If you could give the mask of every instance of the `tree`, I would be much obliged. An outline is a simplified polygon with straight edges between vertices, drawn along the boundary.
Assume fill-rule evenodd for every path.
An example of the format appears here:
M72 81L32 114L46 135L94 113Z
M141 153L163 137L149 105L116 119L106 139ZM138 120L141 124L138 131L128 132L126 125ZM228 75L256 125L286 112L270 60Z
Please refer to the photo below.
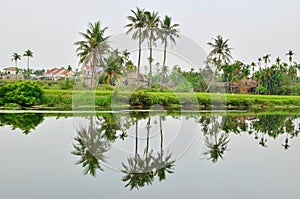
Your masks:
M162 68L165 68L166 64L167 55L166 51L169 41L171 45L176 44L176 38L180 38L179 33L179 28L178 30L179 24L172 24L172 18L168 16L165 16L164 20L160 22L160 27L159 36L162 42L164 49L164 53L163 64ZM162 71L161 82L161 87L162 85L164 74L163 69Z
M153 61L152 48L155 43L156 38L157 40L158 31L158 27L160 20L157 12L152 12L146 11L145 14L146 18L146 22L145 37L146 38L148 39L149 51L150 52L149 59L150 73L149 84L149 88L153 87L152 86L152 63Z
M103 61L104 57L110 50L110 46L108 41L109 37L110 36L105 36L105 31L106 31L108 27L101 28L101 24L100 21L96 21L98 22L90 23L88 24L88 28L85 33L81 32L79 34L85 39L74 43L75 46L78 46L76 50L77 54L80 58L79 63L85 65L89 63L91 64L92 73L91 76L91 81L90 86L93 87L93 85L95 69L97 66L103 66Z
M292 66L293 55L294 57L295 53L291 50L290 50L286 53L286 57L287 55L290 63L290 66Z
M27 71L29 71L29 62L30 56L32 59L33 55L33 52L32 51L28 49L28 51L27 49L23 55L25 57L27 57Z
M116 49L109 57L104 59L105 64L104 71L101 81L103 81L103 83L112 85L116 85L116 84L122 75L123 74L123 70L122 61L118 51Z
M213 38L214 42L208 42L208 44L212 49L209 54L207 60L207 62L213 62L216 66L215 72L212 75L208 86L206 90L206 92L209 91L211 84L213 80L216 75L218 70L221 70L222 64L224 64L229 63L232 58L233 60L231 53L231 49L228 44L228 39L225 40L221 37L223 36L218 35L217 38Z
M127 16L127 18L130 22L129 24L125 25L125 28L128 28L126 34L128 34L132 32L132 39L134 40L138 40L138 67L136 72L136 76L137 86L139 86L139 79L141 60L141 45L145 38L143 32L143 30L146 26L146 18L144 9L141 9L137 7L137 9L136 11L132 10L131 11L133 15L131 16Z
M267 64L271 61L270 59L271 55L270 54L267 54L261 58L263 59L265 64L265 68L267 68Z
M19 55L19 54L15 52L16 53L13 53L11 61L14 61L15 62L15 66L17 70L17 64L18 60L21 60L21 55ZM17 78L17 72L16 74L16 80Z

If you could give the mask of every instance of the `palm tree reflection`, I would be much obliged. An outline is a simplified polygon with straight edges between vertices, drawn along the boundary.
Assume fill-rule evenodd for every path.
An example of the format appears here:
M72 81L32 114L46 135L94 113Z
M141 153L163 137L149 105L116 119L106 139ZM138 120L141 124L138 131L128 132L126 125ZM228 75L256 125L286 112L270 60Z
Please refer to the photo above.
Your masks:
M202 117L199 121L203 124L204 136L204 141L206 146L208 150L203 153L204 156L208 156L208 159L215 163L220 159L218 158L223 159L224 152L227 151L227 145L229 142L229 134L224 132L222 132L222 122L218 122L219 117L215 116L211 116L209 117Z
M175 160L171 160L172 154L164 153L163 148L163 143L162 122L162 118L160 115L160 150L157 154L157 156L154 156L152 150L149 150L150 145L149 142L149 138L151 126L151 119L149 115L146 127L147 138L146 143L146 147L143 155L137 154L137 146L138 142L136 142L136 148L134 157L128 158L127 161L127 165L122 163L123 168L121 170L125 175L121 180L128 183L124 187L130 187L130 190L134 189L138 189L147 185L151 185L153 182L156 175L160 181L166 180L166 175L167 173L171 174L174 173L174 166ZM136 120L136 126L138 126L138 120ZM135 135L138 135L137 131Z
M98 130L94 122L94 117L91 116L89 119L90 120L89 125L87 129L80 127L77 131L78 136L74 139L77 143L78 144L73 144L73 146L75 150L71 152L73 155L80 156L80 160L75 163L77 164L81 164L84 169L84 173L85 175L89 174L93 176L96 176L96 171L97 169L103 171L103 169L100 164L100 162L105 162L105 158L104 153L108 151L110 148L110 143L103 132Z

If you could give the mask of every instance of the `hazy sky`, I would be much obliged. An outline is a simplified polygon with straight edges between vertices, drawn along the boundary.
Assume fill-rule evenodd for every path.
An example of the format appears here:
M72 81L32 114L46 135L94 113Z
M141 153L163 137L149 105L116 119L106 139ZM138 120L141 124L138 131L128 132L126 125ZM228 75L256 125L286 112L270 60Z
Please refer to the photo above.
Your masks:
M268 53L272 54L272 61L279 55L286 61L285 54L290 48L296 52L295 60L300 61L300 28L299 24L300 18L300 2L296 0L193 0L118 0L110 0L106 1L98 0L75 1L71 0L29 0L25 1L19 0L0 0L0 23L1 27L0 40L0 67L14 65L11 59L13 52L23 54L26 49L31 49L34 53L34 57L31 61L33 68L43 67L48 68L55 66L66 66L70 64L74 67L78 66L78 59L75 54L74 42L81 39L78 32L83 31L87 28L87 23L101 20L102 24L109 27L107 33L115 36L125 32L124 26L127 22L126 16L130 15L130 8L135 10L136 6L159 12L161 16L170 15L176 23L180 24L181 33L194 41L205 50L209 50L206 43L219 34L226 38L230 39L229 44L234 48L233 53L234 58L247 62L254 61L259 57ZM18 63L22 67L26 67L26 60L24 59Z

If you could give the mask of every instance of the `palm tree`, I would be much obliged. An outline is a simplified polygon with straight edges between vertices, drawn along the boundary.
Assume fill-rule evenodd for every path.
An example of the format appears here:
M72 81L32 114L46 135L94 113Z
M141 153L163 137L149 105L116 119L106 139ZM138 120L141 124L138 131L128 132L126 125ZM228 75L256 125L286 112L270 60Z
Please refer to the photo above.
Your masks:
M77 54L80 58L79 63L85 65L89 63L91 64L92 72L91 77L91 81L90 86L93 87L93 84L95 69L98 65L103 66L103 61L104 57L110 50L109 41L108 43L109 36L105 36L105 31L106 31L108 27L101 28L101 24L100 21L96 21L98 22L88 24L88 28L85 33L81 32L79 34L85 39L74 43L75 46L78 46L76 50Z
M25 57L27 57L27 69L29 72L29 61L30 57L33 57L33 52L32 51L28 49L28 51L27 49L23 55Z
M212 49L209 54L207 60L208 58L207 62L214 61L216 65L216 69L214 73L212 74L211 79L208 86L206 90L206 92L209 91L210 87L214 77L216 76L218 70L221 70L222 64L226 64L230 62L231 59L233 59L231 53L231 49L228 44L229 39L224 40L222 37L223 36L218 35L217 38L213 39L214 41L214 43L210 42L208 42L208 44Z
M103 74L102 79L105 84L116 85L120 78L123 73L122 61L120 58L119 52L116 49L108 58L104 58L105 65Z
M286 57L287 55L290 63L290 66L292 66L293 55L294 57L295 53L291 50L290 50L286 53Z
M21 55L19 55L19 54L15 52L16 53L13 53L11 61L14 61L15 62L15 66L17 69L17 64L18 60L21 60Z
M138 67L136 72L136 76L137 86L139 86L139 79L141 60L141 45L145 38L143 32L143 30L146 26L146 18L144 9L141 9L137 7L137 9L136 11L132 10L131 11L133 15L131 16L127 16L127 18L130 22L129 24L125 25L125 28L128 28L126 34L128 34L132 32L132 39L134 40L138 40L138 63Z
M267 68L267 64L271 61L270 59L271 55L270 54L267 54L261 58L263 59L265 64L265 68Z
M163 69L166 65L166 61L167 55L166 51L168 44L169 41L171 45L176 44L176 38L180 38L179 33L179 28L178 30L179 24L172 24L172 18L166 15L163 21L160 22L160 27L159 36L161 40L164 47L164 51L163 66L162 65ZM161 87L162 85L162 81L164 74L162 74L161 81Z
M158 12L152 12L146 11L145 14L146 18L146 22L145 37L146 38L148 39L149 53L150 51L149 59L150 73L149 84L149 88L153 87L152 86L152 63L153 61L152 48L155 43L155 41L157 38L158 32L158 28L160 20L158 14Z

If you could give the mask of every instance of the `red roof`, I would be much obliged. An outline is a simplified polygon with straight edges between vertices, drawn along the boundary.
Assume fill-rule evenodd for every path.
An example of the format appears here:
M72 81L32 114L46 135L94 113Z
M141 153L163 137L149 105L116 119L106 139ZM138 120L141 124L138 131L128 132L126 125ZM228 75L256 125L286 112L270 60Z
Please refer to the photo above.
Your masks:
M54 73L53 71L53 75L55 75L62 71L63 70L65 69L57 69Z
M45 75L53 73L56 69L57 71L57 68L52 68L54 69L51 69L44 73L47 74Z
M71 71L68 70L66 70L62 72L61 75L66 75Z

